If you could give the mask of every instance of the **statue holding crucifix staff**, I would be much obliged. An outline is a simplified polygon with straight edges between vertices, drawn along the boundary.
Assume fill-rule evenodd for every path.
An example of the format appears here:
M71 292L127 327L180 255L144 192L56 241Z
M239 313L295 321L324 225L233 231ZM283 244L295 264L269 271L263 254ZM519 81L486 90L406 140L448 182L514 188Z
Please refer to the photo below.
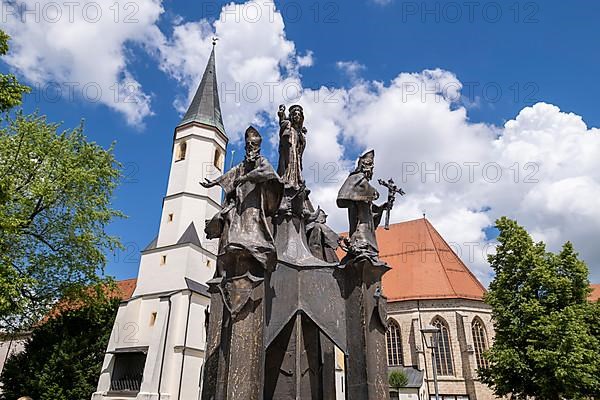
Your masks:
M386 210L386 229L389 229L389 217L396 195L405 193L394 184L392 178L388 181L379 180L380 184L388 188L388 200L380 205L373 204L379 197L379 193L370 183L373 177L375 152L371 150L360 156L356 168L348 177L340 189L337 199L337 206L348 210L349 228L349 236L341 244L347 254L340 262L344 272L344 297L346 304L347 354L347 400L389 400L385 333L387 328L387 302L381 283L383 275L391 268L379 258L379 251L376 238L376 230Z
M379 193L370 183L373 177L375 151L371 150L359 157L356 169L350 174L340 189L337 198L337 206L348 210L349 230L349 238L345 240L343 244L348 254L355 257L362 256L370 258L376 264L380 263L378 257L379 251L375 234L375 230L379 225L384 212L389 209L388 202L379 205L373 204L379 197Z

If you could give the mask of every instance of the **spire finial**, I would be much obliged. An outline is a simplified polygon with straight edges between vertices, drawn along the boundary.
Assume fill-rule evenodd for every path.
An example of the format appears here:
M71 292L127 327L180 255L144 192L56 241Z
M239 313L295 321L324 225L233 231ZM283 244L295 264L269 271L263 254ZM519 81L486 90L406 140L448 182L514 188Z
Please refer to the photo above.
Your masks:
M214 48L218 39L217 37L212 37L212 42L213 46L208 61L197 90L188 109L183 118L177 127L180 127L192 122L195 122L216 128L225 136L225 130L223 124L220 106L215 63L215 52Z
M422 213L424 220L426 217L426 212L424 209Z

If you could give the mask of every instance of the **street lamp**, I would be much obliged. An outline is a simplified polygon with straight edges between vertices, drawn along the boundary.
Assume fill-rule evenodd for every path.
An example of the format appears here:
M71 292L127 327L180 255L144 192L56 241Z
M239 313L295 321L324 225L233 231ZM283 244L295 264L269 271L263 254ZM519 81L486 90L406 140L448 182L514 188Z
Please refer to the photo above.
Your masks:
M436 400L439 400L439 391L437 379L437 368L435 362L435 353L437 345L438 340L438 336L441 332L440 328L430 325L429 325L421 329L421 333L426 347L431 350L432 360L432 365L434 381L435 394ZM430 340L428 343L427 338L430 335Z

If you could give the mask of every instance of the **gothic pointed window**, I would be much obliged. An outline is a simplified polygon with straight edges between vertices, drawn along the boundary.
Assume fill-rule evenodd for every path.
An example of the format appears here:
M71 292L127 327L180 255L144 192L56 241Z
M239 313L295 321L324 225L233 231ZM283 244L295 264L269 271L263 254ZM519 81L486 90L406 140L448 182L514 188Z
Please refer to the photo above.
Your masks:
M403 365L402 345L401 338L401 331L399 325L394 320L390 319L388 322L388 327L386 335L387 348L388 366L399 366Z
M440 329L440 333L436 335L435 346L435 361L434 363L438 374L441 375L450 376L454 375L453 361L452 356L452 348L448 325L441 317L437 317L432 321L432 325Z
M476 317L472 323L472 332L474 348L475 355L478 368L488 368L488 363L483 354L487 349L487 334L483 323L480 318Z

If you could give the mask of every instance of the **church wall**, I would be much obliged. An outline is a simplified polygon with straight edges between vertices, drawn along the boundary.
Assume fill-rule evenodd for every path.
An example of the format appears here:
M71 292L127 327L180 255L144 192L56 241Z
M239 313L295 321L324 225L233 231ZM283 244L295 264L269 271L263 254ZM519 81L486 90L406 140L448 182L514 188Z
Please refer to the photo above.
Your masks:
M138 299L133 300L125 307L120 308L115 325L113 328L113 334L109 348L114 346L113 350L118 348L134 346L148 346L151 342L154 330L156 329L156 322L151 326L152 313L156 312L158 316L160 306L158 298L146 300Z
M195 126L191 126L183 130L179 130L177 135L182 138L175 141L175 150L173 154L172 164L167 191L167 196L177 193L184 192L200 195L207 195L220 204L220 188L211 188L207 189L198 184L206 178L214 179L223 173L214 165L215 155L215 150L226 151L223 140L213 141L218 137L213 131ZM178 154L177 147L181 142L185 142L186 146L185 159L178 161Z
M185 355L186 358L182 380L181 400L191 399L195 400L199 398L199 393L201 389L201 375L204 362L204 354L193 350L186 350Z
M179 377L181 366L181 356L182 358L181 347L178 352L176 348L182 346L186 321L189 294L180 293L173 296L172 301L172 319L169 328L169 333L165 347L165 358L161 388L161 392L171 395L171 399L176 399L179 385Z
M171 167L166 195L162 209L158 241L158 246L175 244L192 221L193 221L200 238L204 229L206 219L211 217L219 210L221 202L221 187L215 187L207 189L199 185L205 178L214 179L222 173L214 164L216 150L225 153L225 142L214 131L193 125L178 131L176 136L180 138L175 141ZM181 156L180 145L185 142L185 158L179 160Z
M155 304L158 309L157 319L152 334L148 337L149 341L149 345L144 373L140 394L149 393L158 393L158 383L161 370L162 357L169 314L169 303L167 298L143 299L144 302L148 301Z
M216 257L217 249L213 249L214 253L210 254L205 251L200 251L195 247L188 246L187 250L186 269L185 273L187 277L197 282L204 284L214 277L216 266Z
M202 296L194 295L191 307L190 316L190 320L195 322L189 326L187 343L187 347L204 352L206 343L206 328L205 311L210 303L210 299Z
M193 222L199 237L204 237L203 233L205 225L205 220L213 215L218 211L217 206L206 201L199 200L198 198L187 195L181 195L170 198L164 200L161 222L161 226L157 244L160 247L175 244L179 240L190 224ZM168 221L171 213L173 220Z
M120 306L105 358L97 390L92 399L118 399L123 396L110 394L110 381L114 363L115 351L146 349L147 353L142 384L137 399L156 399L160 383L161 399L177 399L181 380L181 399L197 398L200 381L200 375L204 357L204 343L206 335L204 328L204 311L211 299L198 294L185 290L170 295L137 297ZM187 342L185 332L189 307L189 316ZM182 359L185 355L184 373L181 377ZM169 297L171 301L171 313L169 319ZM151 315L156 311L156 319ZM190 294L193 298L190 304Z
M191 135L198 135L204 137L208 139L216 142L222 149L226 148L227 143L222 133L218 133L212 128L208 129L203 125L193 123L188 125L181 129L177 129L175 136L175 141L178 141L187 137Z
M195 246L185 245L180 245L149 251L142 255L140 267L140 275L134 295L164 292L186 288L185 277L189 278L201 283L209 280L213 277L216 263L216 257L206 251ZM166 261L161 257L166 256Z
M167 341L165 363L163 371L163 382L162 389L174 399L181 393L181 399L194 399L198 397L198 390L200 382L200 371L203 364L204 354L204 345L197 337L205 337L205 333L201 333L204 327L204 311L210 300L206 297L188 292L183 292L172 297L173 309L169 336Z
M486 400L494 398L489 388L479 382L476 371L477 367L472 338L471 327L474 318L479 317L485 326L489 347L493 337L493 327L491 321L491 308L481 301L461 299L441 299L439 300L411 300L389 303L389 317L394 319L400 327L402 338L402 350L404 365L426 370L425 385L431 395L435 393L434 389L431 350L425 348L420 331L421 327L431 324L434 318L439 316L447 323L450 337L454 375L450 376L438 376L439 389L441 394L455 395L468 395L471 400Z
M3 338L0 339L0 374L3 371L6 361L12 356L23 351L26 340L27 341L29 334L25 334L21 336L13 339ZM0 387L0 395L2 392L1 385Z

